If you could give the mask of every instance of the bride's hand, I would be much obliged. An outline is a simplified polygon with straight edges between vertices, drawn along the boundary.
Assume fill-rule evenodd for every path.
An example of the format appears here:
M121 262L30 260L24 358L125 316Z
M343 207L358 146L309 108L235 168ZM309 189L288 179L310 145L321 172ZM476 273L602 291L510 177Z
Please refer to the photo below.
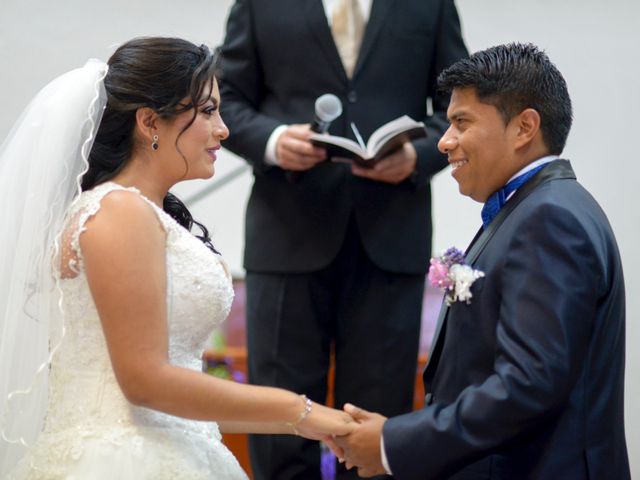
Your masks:
M343 411L330 408L314 402L312 405L311 410L300 422L295 425L295 433L308 439L325 441L329 440L334 436L341 436L349 434L355 426L354 420L350 415Z

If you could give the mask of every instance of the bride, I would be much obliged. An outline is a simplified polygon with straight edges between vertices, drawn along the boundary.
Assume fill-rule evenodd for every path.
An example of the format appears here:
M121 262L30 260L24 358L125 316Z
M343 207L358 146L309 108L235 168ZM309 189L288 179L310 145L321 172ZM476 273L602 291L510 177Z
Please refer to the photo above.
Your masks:
M95 60L54 80L33 100L0 150L0 266L0 477L15 479L201 479L243 479L247 477L221 441L220 431L295 434L320 440L351 431L351 417L286 390L234 383L201 373L201 357L208 334L227 316L233 296L229 274L204 228L168 189L181 180L212 177L220 143L229 133L219 114L220 99L215 75L215 56L207 47L172 38L139 38L120 46L106 64Z

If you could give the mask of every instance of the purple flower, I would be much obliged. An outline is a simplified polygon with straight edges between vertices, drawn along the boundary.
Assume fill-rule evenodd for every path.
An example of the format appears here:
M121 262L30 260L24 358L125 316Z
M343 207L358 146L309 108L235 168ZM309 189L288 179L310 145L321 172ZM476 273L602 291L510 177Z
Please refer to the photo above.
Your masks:
M458 249L454 247L450 247L449 249L445 251L443 255L441 256L441 260L449 267L455 264L465 264L465 256L463 252Z

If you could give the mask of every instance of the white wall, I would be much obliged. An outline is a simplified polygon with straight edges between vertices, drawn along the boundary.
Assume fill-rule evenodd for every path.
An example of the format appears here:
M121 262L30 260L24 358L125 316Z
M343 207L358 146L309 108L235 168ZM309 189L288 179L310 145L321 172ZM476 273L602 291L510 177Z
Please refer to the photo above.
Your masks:
M639 171L636 141L636 114L640 106L640 55L636 52L640 41L640 2L633 0L539 0L535 2L508 0L457 0L468 45L471 51L510 41L530 41L544 48L566 77L574 103L575 121L565 154L571 160L581 182L593 193L608 214L618 239L626 272L628 321L627 350L627 434L633 473L640 476L640 410L633 407L640 393L640 326L637 321L640 311L640 234L640 209L635 196ZM0 139L7 134L14 119L39 88L56 75L80 65L90 56L106 59L117 44L138 35L177 35L195 42L216 45L222 40L225 20L232 0L192 0L185 2L170 0L99 1L95 0L68 0L56 2L40 0L0 0ZM192 206L194 215L210 227L216 244L226 257L235 273L241 274L243 214L251 178L247 171L241 178L219 190L216 195ZM479 205L460 195L447 170L434 179L435 248L439 250L451 245L465 246L479 225ZM226 152L216 165L218 178L243 163L236 157ZM176 189L184 197L206 186L209 182L192 182Z

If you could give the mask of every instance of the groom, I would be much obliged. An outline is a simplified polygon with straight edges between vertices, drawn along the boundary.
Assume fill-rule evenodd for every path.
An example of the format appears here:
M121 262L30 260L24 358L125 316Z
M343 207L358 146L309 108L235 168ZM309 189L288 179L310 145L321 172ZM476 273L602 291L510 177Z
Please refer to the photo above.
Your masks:
M545 54L532 45L510 44L484 50L451 66L439 76L439 87L452 93L447 115L451 125L438 144L441 151L446 152L461 193L485 204L482 213L483 225L466 253L466 263L485 274L473 282L469 301L455 301L442 309L428 365L424 373L426 404L422 410L388 419L347 404L344 408L362 423L352 434L336 440L348 465L356 465L362 477L388 471L398 480L471 479L537 480L630 479L623 418L625 327L624 283L618 248L607 218L592 196L578 183L569 161L559 159L571 126L571 104L564 79Z

